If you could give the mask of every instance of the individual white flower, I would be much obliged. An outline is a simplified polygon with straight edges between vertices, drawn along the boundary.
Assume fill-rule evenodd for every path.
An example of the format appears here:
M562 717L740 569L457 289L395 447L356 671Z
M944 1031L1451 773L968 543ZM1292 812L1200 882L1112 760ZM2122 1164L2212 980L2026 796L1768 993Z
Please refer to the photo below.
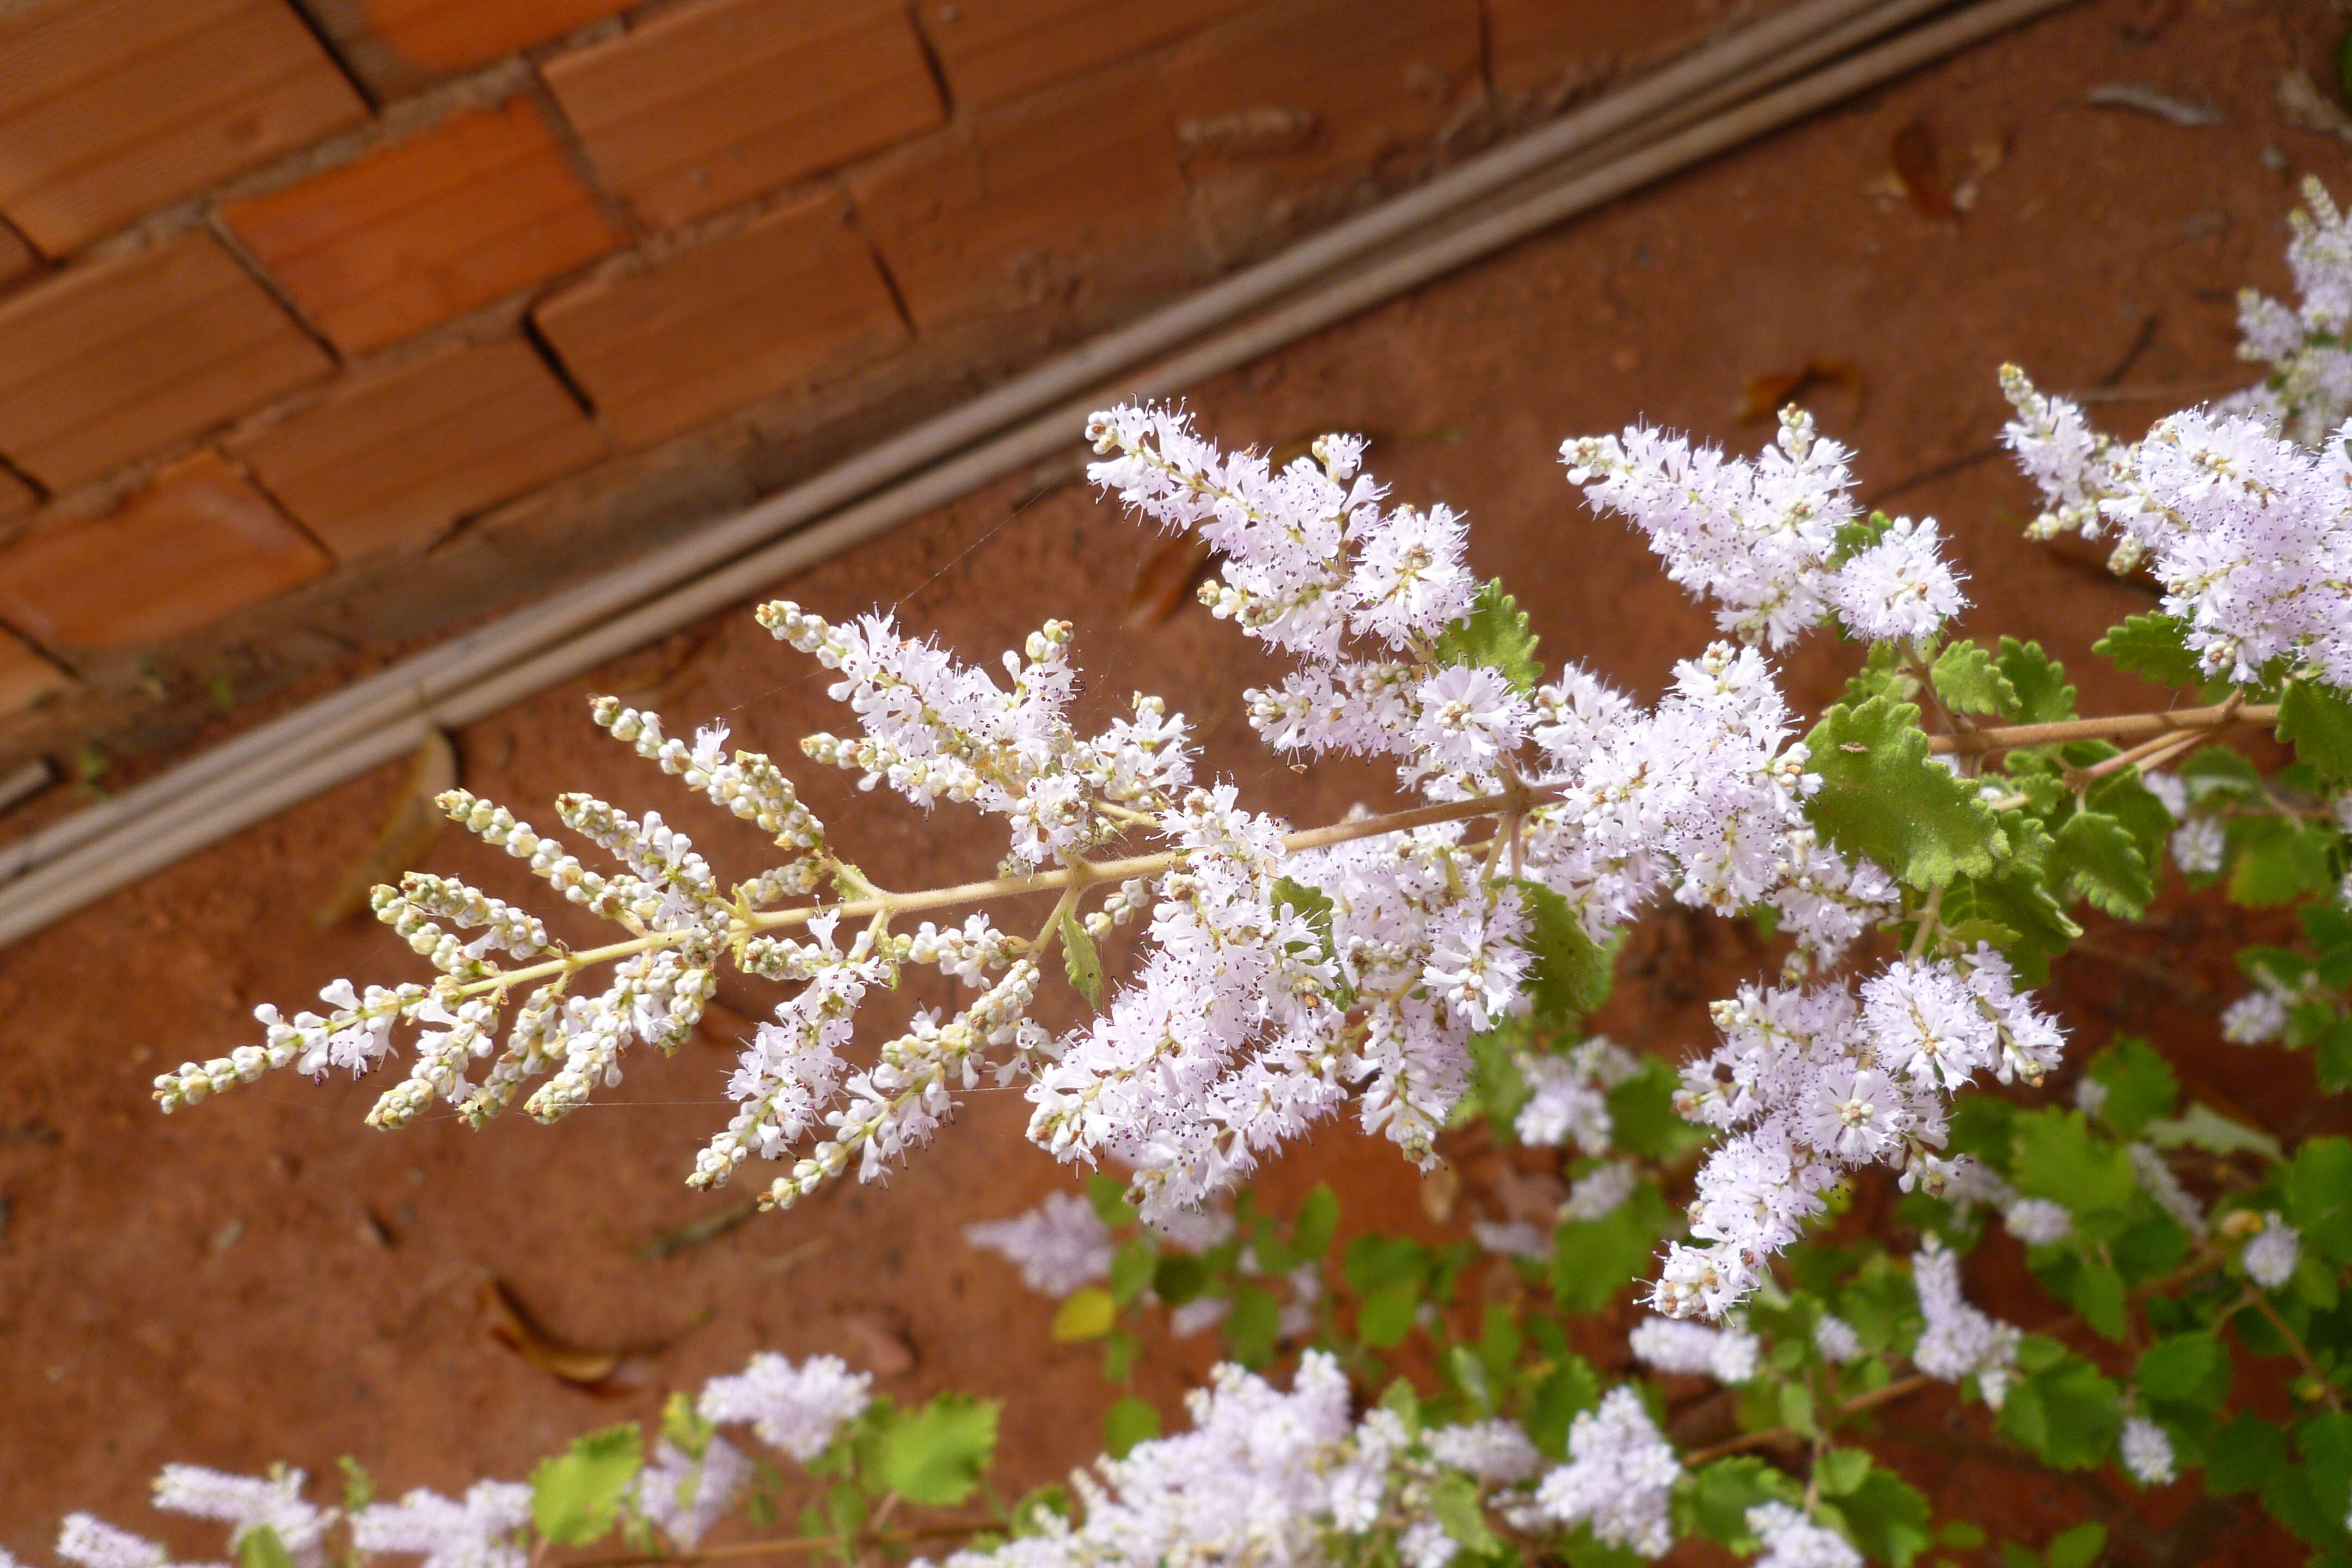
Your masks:
M2193 817L2183 822L2168 837L2169 851L2176 865L2188 876L2211 875L2220 871L2226 862L2227 840L2224 824L2215 817Z
M2120 1457L2125 1469L2143 1486L2160 1486L2169 1484L2176 1477L2176 1457L2170 1438L2161 1426L2142 1415L2133 1415L2126 1419L2119 1441Z
M971 1245L997 1251L1018 1267L1024 1283L1032 1289L1056 1299L1066 1297L1083 1286L1108 1278L1115 1248L1109 1232L1090 1202L1076 1194L1059 1193L1049 1194L1036 1208L1007 1219L968 1225L963 1234Z
M2284 1035L2288 1022L2288 1009L2282 999L2267 990L2258 990L2241 996L2225 1007L2221 1016L2222 1038L2234 1044L2252 1045L2276 1040Z
M1814 1344L1823 1359L1834 1364L1846 1364L1859 1359L1867 1352L1853 1327L1845 1321L1832 1314L1824 1313L1815 1325Z
M1597 1409L1580 1413L1571 1424L1569 1439L1570 1461L1547 1473L1537 1489L1534 1504L1541 1516L1560 1526L1588 1525L1597 1540L1654 1558L1664 1555L1670 1545L1669 1495L1682 1470L1675 1452L1652 1421L1637 1393L1622 1385L1607 1394Z
M1444 1568L1459 1552L1458 1544L1442 1524L1433 1520L1423 1519L1408 1525L1397 1540L1398 1555L1407 1568Z
M1421 715L1412 732L1416 750L1433 767L1446 773L1485 772L1499 757L1515 751L1523 741L1529 718L1529 708L1499 670L1486 666L1462 665L1444 668L1423 683L1415 696Z
M1902 1110L1895 1086L1885 1075L1873 1068L1840 1064L1816 1079L1800 1123L1809 1143L1856 1164L1874 1161L1893 1143L1902 1126Z
M530 1555L521 1537L531 1522L531 1488L526 1484L485 1480L472 1485L462 1500L454 1500L421 1489L405 1493L397 1503L373 1503L352 1516L352 1542L361 1552L422 1555L422 1568L524 1568Z
M1864 1559L1854 1546L1836 1531L1811 1521L1803 1511L1784 1503L1769 1502L1748 1509L1745 1517L1748 1529L1761 1540L1765 1552L1754 1560L1751 1568L1863 1568Z
M698 1459L665 1439L658 1441L653 1457L639 1474L634 1496L638 1510L680 1547L690 1551L711 1527L726 1516L754 1472L753 1463L742 1452L721 1437L710 1436Z
M2029 1245L2049 1245L2062 1240L2073 1231L2072 1213L2061 1204L2043 1198L2023 1198L2009 1205L2003 1215L2004 1225L2011 1234Z
M761 1439L805 1465L833 1442L842 1426L862 1413L870 1400L871 1373L853 1373L838 1357L820 1354L799 1365L772 1352L754 1354L742 1373L715 1377L705 1384L697 1405L701 1415L716 1424L750 1423Z
M2274 1289L2285 1284L2295 1273L2300 1258L2300 1231L2287 1224L2278 1211L2265 1211L2262 1216L2263 1227L2245 1243L2240 1258L2248 1278L2265 1289Z

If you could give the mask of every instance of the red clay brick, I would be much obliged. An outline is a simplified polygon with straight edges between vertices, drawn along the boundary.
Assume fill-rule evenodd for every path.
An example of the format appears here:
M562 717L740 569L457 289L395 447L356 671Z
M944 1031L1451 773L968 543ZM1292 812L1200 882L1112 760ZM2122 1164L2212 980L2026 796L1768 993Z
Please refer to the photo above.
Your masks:
M604 438L529 344L510 339L487 345L454 344L404 364L347 379L315 405L237 440L235 448L268 489L341 559L425 547L460 518L593 462L606 451Z
M654 226L671 226L933 127L943 118L937 89L902 0L838 0L822 6L802 0L712 0L661 16L619 38L560 56L543 72L603 176Z
M623 444L647 444L762 396L833 374L887 354L906 341L907 331L868 247L849 223L841 196L826 191L761 216L733 234L673 256L664 265L630 276L586 282L538 307L536 325Z
M1483 89L1481 16L1477 0L1286 0L1199 33L1163 56L1162 68L1192 187L1219 239L1231 250L1257 249L1294 226L1302 199L1335 189L1342 201L1369 183L1418 172L1393 163L1421 163L1447 120Z
M1002 101L1163 43L1247 7L1253 0L920 0L916 11L939 58L958 107L967 109ZM1318 50L1345 47L1343 40L1320 40Z
M1084 314L1102 300L1187 280L1207 269L1206 251L1190 218L1166 93L1155 66L1144 62L1108 71L958 123L950 130L851 171L847 178L858 209L918 328L1052 304Z
M10 633L0 629L0 717L26 711L45 698L71 689L76 683L67 672Z
M319 328L346 353L380 346L593 259L621 242L529 99L519 96L499 109L456 115L431 132L279 191L226 206L222 216Z
M1640 5L1620 0L1486 0L1488 49L1495 88L1504 93L1540 92L1606 73L1622 60L1664 49L1704 30L1719 8L1698 0L1644 0Z
M159 474L153 485L106 517L64 523L23 537L0 551L0 618L46 646L58 648L104 648L151 643L174 637L326 573L330 559L257 489L215 453L205 452Z
M139 454L247 411L279 394L330 371L332 362L210 233L194 229L168 244L122 258L75 267L21 289L0 301L0 448L19 468L55 490L68 488Z
M486 63L563 35L626 8L633 0L300 0L336 50L381 100L402 95L436 78Z
M366 107L285 0L45 0L0 21L0 208L47 254L61 255L167 202L363 118Z

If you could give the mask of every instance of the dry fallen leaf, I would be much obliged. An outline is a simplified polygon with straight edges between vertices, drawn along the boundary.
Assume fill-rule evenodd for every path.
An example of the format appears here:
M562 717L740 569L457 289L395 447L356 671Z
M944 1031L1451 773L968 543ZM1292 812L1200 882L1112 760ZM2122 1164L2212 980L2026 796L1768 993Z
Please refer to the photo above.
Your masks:
M2326 95L2305 72L2296 68L2281 76L2274 99L2282 116L2291 127L2333 136L2352 144L2352 113Z
M1745 383L1734 413L1738 422L1745 423L1772 417L1790 404L1801 400L1806 393L1828 386L1844 393L1852 398L1857 416L1864 398L1864 378L1858 368L1840 359L1810 360L1795 370L1772 373L1750 378Z
M402 792L372 844L348 866L334 892L310 916L313 926L323 930L368 907L373 889L379 884L396 880L432 844L446 820L435 798L459 783L457 754L446 734L433 728L414 755L410 774Z
M1913 119L1895 133L1890 145L1892 170L1914 205L1926 216L1937 221L1956 222L1959 215L1943 174L1939 152L1933 132L1924 120Z
M2006 136L1980 138L1970 145L1967 173L1953 187L1952 199L1955 206L1963 213L1973 209L1984 182L2005 163L2009 146Z
M1442 1164L1424 1173L1419 1191L1420 1204L1423 1214L1432 1223L1443 1225L1453 1219L1462 1190L1463 1181L1460 1170L1452 1164Z
M847 1358L882 1377L894 1377L913 1370L918 1358L903 1328L873 1310L841 1313L822 1327L822 1334L847 1352Z
M595 1392L606 1391L628 1357L624 1351L583 1348L564 1342L544 1329L501 1278L485 1271L480 1282L480 1302L489 1333L533 1367L572 1385Z
M2091 106L2126 109L2147 114L2184 128L2202 128L2222 124L2224 116L2210 105L2181 98L2145 83L2107 83L2092 88L2084 100Z
M659 1261L723 1237L751 1220L758 1212L757 1199L750 1198L703 1215L659 1234L636 1249L636 1258L645 1262Z

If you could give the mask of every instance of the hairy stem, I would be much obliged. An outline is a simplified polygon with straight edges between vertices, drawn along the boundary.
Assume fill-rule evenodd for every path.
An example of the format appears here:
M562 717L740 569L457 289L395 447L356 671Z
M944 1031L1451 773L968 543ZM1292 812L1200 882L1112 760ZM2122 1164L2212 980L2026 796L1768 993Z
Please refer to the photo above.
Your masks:
M2216 731L2238 727L2273 727L2278 722L2278 704L2243 704L2234 698L2231 701L2209 707L2101 717L1979 730L1929 737L1931 752L1969 755L2084 740L2142 740L2180 731Z

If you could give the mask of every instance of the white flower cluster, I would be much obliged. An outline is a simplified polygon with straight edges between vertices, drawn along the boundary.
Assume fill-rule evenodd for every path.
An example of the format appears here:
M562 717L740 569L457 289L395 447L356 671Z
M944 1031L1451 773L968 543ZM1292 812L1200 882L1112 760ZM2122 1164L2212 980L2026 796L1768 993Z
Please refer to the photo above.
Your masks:
M1958 1279L1958 1257L1931 1234L1913 1258L1914 1286L1926 1324L1910 1358L1923 1373L1953 1384L1973 1375L1987 1405L1997 1410L2003 1404L2022 1335L2014 1326L1996 1321L1964 1300Z
M1900 1167L1905 1184L1939 1191L1953 1165L1930 1152L1946 1142L1946 1098L1987 1070L2000 1081L2038 1082L2058 1058L2063 1037L2055 1023L2016 992L2007 962L1982 944L1963 959L1899 960L1864 984L1858 996L1843 986L1791 989L1749 986L1713 1006L1723 1044L1686 1067L1676 1106L1685 1117L1731 1132L1701 1167L1690 1230L1704 1246L1675 1244L1651 1298L1655 1308L1673 1316L1720 1316L1754 1289L1769 1258L1797 1239L1805 1222L1823 1211L1825 1193L1853 1169L1875 1163Z
M253 1531L268 1529L299 1568L327 1568L327 1532L346 1520L354 1553L420 1556L423 1568L528 1568L533 1489L529 1484L482 1479L456 1500L420 1488L389 1502L372 1502L351 1512L317 1507L303 1499L304 1472L279 1468L265 1478L245 1477L178 1464L165 1466L153 1485L156 1507L227 1524L232 1555ZM757 1354L742 1373L712 1378L698 1401L701 1417L715 1425L750 1423L761 1439L803 1463L819 1455L869 1404L870 1375L852 1373L836 1358L821 1355L797 1366L778 1354ZM630 1498L637 1511L687 1550L731 1509L754 1474L753 1461L721 1436L709 1436L698 1454L688 1454L664 1437L635 1480ZM82 1568L173 1568L163 1547L77 1512L64 1520L57 1552ZM15 1568L1 1552L0 1568Z
M1629 1349L1636 1361L1665 1373L1707 1375L1723 1384L1743 1384L1757 1375L1761 1343L1758 1337L1738 1325L1718 1329L1685 1321L1652 1317L1637 1325L1629 1337Z
M2291 214L2293 235L2286 254L2301 301L2293 308L2247 289L2240 294L2241 358L2270 364L2265 381L2223 402L2223 411L2252 415L2306 447L2321 445L2352 409L2352 231L2322 184L2313 177L2303 185L2309 210Z
M1747 641L1779 648L1835 613L1850 632L1865 640L1916 642L1930 638L1967 604L1957 573L1941 558L1936 522L1895 520L1879 531L1858 522L1845 447L1816 432L1811 416L1793 406L1782 413L1778 442L1753 462L1644 426L1631 427L1622 435L1571 439L1560 450L1570 478L1596 510L1622 513L1646 535L1672 579L1695 595L1716 599L1718 627Z
M1044 1510L1033 1516L1038 1531L990 1549L957 1552L945 1568L1155 1568L1171 1565L1251 1563L1268 1568L1320 1568L1333 1560L1325 1546L1331 1535L1388 1535L1411 1568L1441 1568L1454 1556L1454 1542L1433 1520L1432 1488L1449 1471L1496 1488L1517 1488L1533 1479L1542 1461L1522 1431L1508 1422L1493 1421L1417 1435L1394 1411L1380 1407L1354 1419L1347 1378L1328 1352L1308 1352L1287 1394L1238 1366L1223 1364L1189 1397L1192 1431L1139 1444L1123 1459L1106 1459L1070 1479L1084 1518L1076 1523Z
M1562 1526L1586 1525L1598 1541L1650 1557L1662 1556L1671 1544L1670 1491L1681 1474L1681 1464L1633 1388L1621 1384L1603 1397L1597 1410L1579 1414L1570 1425L1569 1462L1548 1472L1536 1490L1533 1512L1542 1520Z
M1007 1219L967 1225L964 1234L971 1245L998 1252L1017 1267L1028 1289L1058 1300L1108 1275L1115 1249L1110 1232L1089 1202L1076 1194L1050 1194L1036 1208Z
M1639 1059L1604 1037L1594 1037L1560 1054L1519 1053L1515 1063L1531 1092L1514 1120L1514 1131L1521 1142L1537 1147L1559 1147L1573 1143L1583 1154L1599 1155L1607 1152L1612 1125L1607 1093L1639 1070Z

